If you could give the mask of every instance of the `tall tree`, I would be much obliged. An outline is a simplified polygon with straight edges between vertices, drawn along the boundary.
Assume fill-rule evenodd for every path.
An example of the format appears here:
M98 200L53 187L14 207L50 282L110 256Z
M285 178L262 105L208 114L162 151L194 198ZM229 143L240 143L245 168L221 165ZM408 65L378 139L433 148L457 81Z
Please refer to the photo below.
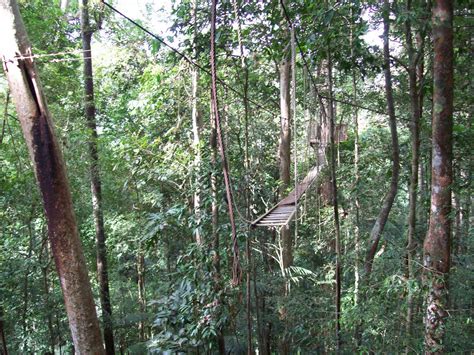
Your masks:
M198 89L199 73L198 68L193 66L191 70L191 95L192 123L193 139L194 157L195 189L193 201L194 205L194 211L196 224L195 235L195 240L198 245L202 245L203 244L201 232L201 204L200 183L201 151L200 146L202 126L202 122L198 107ZM192 49L195 61L197 57L197 35L198 31L197 24L197 14L198 0L193 0L191 5L192 9L193 42Z
M114 354L114 343L112 319L112 309L110 299L108 268L106 244L106 235L104 225L103 208L102 187L100 173L98 146L98 137L96 119L96 111L94 99L94 87L92 61L91 42L93 33L100 27L100 18L97 22L95 26L91 26L88 0L82 0L81 13L81 23L83 56L84 98L85 116L90 135L88 144L89 152L91 188L93 213L96 235L96 244L97 274L99 283L104 337L105 346L107 355Z
M395 110L392 85L392 78L390 66L390 51L389 44L390 22L390 5L389 0L384 0L383 15L383 52L384 66L385 88L390 131L391 132L392 156L392 172L389 190L385 195L382 207L371 231L370 236L370 244L366 254L365 267L366 278L370 277L372 270L373 262L378 246L380 239L396 196L398 188L398 184L400 165L398 137L397 130Z
M215 124L217 141L219 148L227 202L229 219L231 227L232 239L232 250L233 254L232 259L232 283L235 287L240 283L241 273L239 255L239 251L236 226L234 217L233 196L225 147L223 134L221 124L217 86L216 52L216 26L217 0L212 0L211 7L211 27L210 50L211 72L211 105Z
M219 305L218 312L220 313L223 305L221 281L220 252L219 220L218 189L216 172L217 160L217 137L216 124L211 103L210 113L211 129L210 136L211 158L211 163L213 167L213 170L210 177L211 193L211 213L212 235L212 242L211 247L213 251L213 257L212 261L214 272L214 289L217 296L217 301ZM220 354L225 354L225 340L222 328L219 328L216 336Z
M357 306L359 302L360 272L360 263L359 259L360 247L360 197L358 191L360 182L359 163L360 156L359 155L360 146L359 137L359 114L358 107L354 106L353 109L354 141L354 183L356 190L354 198L355 221L354 222L355 255L354 266L354 304ZM354 3L351 7L350 41L351 57L352 68L351 72L353 95L353 102L357 102L358 89L357 82L355 48L355 22L356 18L354 13L355 11L355 6ZM355 339L358 347L360 344L360 321L356 321Z
M452 157L453 107L453 2L448 0L435 0L432 12L432 29L434 44L433 79L432 147L431 207L430 211L429 228L424 243L424 253L423 258L424 276L428 291L426 302L425 327L425 352L431 354L438 354L443 353L445 349L443 339L445 332L447 299L447 278L450 268L451 200L451 184L453 180Z
M279 178L280 182L279 195L280 199L285 196L290 185L291 151L291 98L290 94L291 78L290 39L289 25L285 17L285 11L286 1L282 0L280 3L281 9L281 22L283 45L280 62L278 63L280 88L280 132L278 152L279 162ZM284 271L292 264L292 237L289 225L285 225L280 230L282 250L281 251L281 264ZM287 326L287 311L284 306L279 312L284 315L281 320L285 323L285 332L282 337L280 350L282 354L290 354L290 341ZM286 281L284 291L284 296L288 297L288 284Z
M411 171L409 189L409 210L408 225L407 248L407 277L409 283L414 279L413 258L416 245L416 229L418 182L419 161L420 149L420 122L422 110L421 91L418 89L421 78L418 74L423 51L422 46L422 40L417 40L417 46L414 45L412 23L411 16L408 14L405 23L405 32L406 48L408 60L407 70L408 74L410 105L410 112L411 118L410 122L411 140ZM407 343L407 352L409 348L409 342L411 338L413 315L413 307L414 297L412 287L408 287L407 306L407 316L406 327L407 335L406 339ZM412 10L412 0L407 0L406 5L406 13L410 14ZM421 32L416 34L421 38Z
M250 200L249 181L248 177L250 168L249 145L249 117L250 111L248 98L249 78L249 71L244 51L242 35L242 28L239 13L239 6L236 0L232 0L232 5L234 17L234 22L237 28L237 34L240 56L241 68L244 73L243 93L244 115L244 152L245 186L245 190L244 190L246 209L246 218L250 219L251 215L250 208ZM251 273L252 269L251 252L251 236L250 225L248 225L245 252L247 260L246 271L246 304L247 338L247 354L253 354L252 339L252 326L251 303Z
M290 169L291 163L290 159L291 149L291 123L290 94L290 73L291 65L289 55L289 35L288 26L282 14L282 26L285 43L281 59L279 63L280 97L280 131L279 146L278 150L279 154L279 178L281 183L280 188L280 198L284 197L290 184ZM282 248L282 263L284 268L290 267L292 260L292 239L289 227L285 226L281 228Z
M47 106L37 69L32 59L32 50L16 0L0 0L0 27L3 37L0 46L0 51L5 60L5 71L21 125L42 197L48 228L49 239L62 289L75 351L80 354L104 354L99 325L82 247L78 232L66 170L61 151L55 136L52 119Z
M335 314L336 332L336 349L338 353L341 347L340 328L341 296L341 259L339 211L337 193L336 159L336 138L335 117L333 95L333 70L332 57L330 44L328 41L328 88L329 90L328 115L330 130L330 157L331 185L334 222L335 234L335 252L336 256L335 275L335 305L336 310Z

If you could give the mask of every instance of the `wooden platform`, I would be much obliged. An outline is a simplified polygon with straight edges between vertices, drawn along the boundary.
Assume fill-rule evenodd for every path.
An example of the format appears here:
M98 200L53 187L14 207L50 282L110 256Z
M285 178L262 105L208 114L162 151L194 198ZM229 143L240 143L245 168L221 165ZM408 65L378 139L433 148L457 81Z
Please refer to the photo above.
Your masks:
M295 215L299 200L317 178L322 168L322 165L313 167L301 183L297 185L295 189L264 214L251 223L252 227L280 227L289 224Z

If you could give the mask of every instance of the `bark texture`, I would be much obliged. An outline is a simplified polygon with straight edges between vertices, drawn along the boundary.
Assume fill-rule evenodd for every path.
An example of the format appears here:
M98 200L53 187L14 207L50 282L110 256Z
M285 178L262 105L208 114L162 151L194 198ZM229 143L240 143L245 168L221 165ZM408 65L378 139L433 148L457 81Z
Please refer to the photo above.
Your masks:
M340 324L341 300L341 266L340 262L341 258L340 235L340 229L338 203L337 192L336 167L336 159L335 118L333 96L333 87L332 60L330 47L328 44L328 69L329 105L328 114L330 129L330 153L331 159L330 163L331 179L331 186L332 196L335 233L335 252L336 256L335 275L335 302L336 344L336 349L338 353L341 349L341 342L340 333L341 329Z
M392 173L389 190L384 198L383 205L375 222L370 234L370 244L366 254L365 269L366 277L369 278L372 271L373 262L378 246L382 234L398 190L398 184L400 164L398 138L392 86L392 79L390 65L389 35L390 27L389 21L390 5L388 0L384 0L383 19L384 28L383 39L384 72L385 80L385 86L387 106L391 136L392 150Z
M453 2L445 0L436 0L432 12L432 27L434 43L433 94L432 139L432 159L431 202L429 228L424 243L424 249L423 262L425 271L424 276L428 291L426 302L425 327L425 352L431 354L444 353L443 339L445 331L447 299L447 275L450 269L451 201L451 185L453 177L452 160L453 102Z
M290 45L283 49L282 57L278 65L280 85L280 132L278 153L279 163L279 178L281 183L279 193L280 199L284 198L290 185L291 149L291 97L290 93L291 83L291 60L289 54ZM292 264L292 246L293 240L291 231L289 225L286 225L281 228L281 266L283 271ZM284 305L279 310L281 322L284 323L285 330L281 337L279 352L284 355L290 354L290 341L288 329L287 310ZM290 33L286 21L283 8L286 4L286 1L282 1L281 18L282 16L281 24L283 41L290 43ZM286 299L288 295L288 282L285 281L283 295Z
M290 161L291 145L290 106L290 62L287 54L285 53L279 65L280 87L280 136L278 153L279 151L279 178L281 182L280 191L280 198L284 198L287 190L290 185ZM281 230L282 244L282 257L283 267L286 268L290 266L292 262L292 240L290 231L288 226L284 226Z
M92 204L96 235L96 253L97 273L99 285L104 338L106 353L110 355L114 354L114 339L113 334L112 311L110 297L106 243L106 237L104 225L102 192L99 161L98 146L98 137L96 123L96 111L94 99L94 89L91 45L91 41L94 30L91 26L89 15L88 0L82 0L81 15L81 23L83 54L84 97L85 115L90 135L88 145L89 151Z
M61 152L55 136L53 124L44 96L37 70L31 58L23 58L32 54L31 47L15 0L0 0L0 29L3 37L0 43L0 51L5 59L5 71L21 125L40 190L47 222L49 239L62 289L72 337L76 353L81 354L103 354L104 350L86 265L82 247L78 232L65 166Z

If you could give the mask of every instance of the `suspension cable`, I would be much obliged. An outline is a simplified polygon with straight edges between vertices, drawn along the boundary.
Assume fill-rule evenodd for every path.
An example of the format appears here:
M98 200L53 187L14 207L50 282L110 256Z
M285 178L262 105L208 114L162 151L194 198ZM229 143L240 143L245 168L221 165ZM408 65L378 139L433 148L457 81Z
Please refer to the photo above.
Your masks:
M153 38L167 47L187 62L212 77L211 71L206 68L182 52L172 46L165 41L157 35L152 32L117 9L113 6L107 2L102 0L102 3L116 13ZM249 103L251 103L256 107L268 113L273 117L277 117L274 112L268 108L251 99L247 98L239 91L225 82L224 80L216 76L216 82L217 82L228 89L247 101Z

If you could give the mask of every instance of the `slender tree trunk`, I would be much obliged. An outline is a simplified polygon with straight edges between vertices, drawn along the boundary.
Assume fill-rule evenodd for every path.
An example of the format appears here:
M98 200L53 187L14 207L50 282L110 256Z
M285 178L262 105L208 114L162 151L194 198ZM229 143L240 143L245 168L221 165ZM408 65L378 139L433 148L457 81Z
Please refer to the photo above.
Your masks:
M144 252L141 245L140 243L137 258L137 278L138 300L139 308L141 313L140 317L142 318L146 311L146 305L145 282L145 271L146 273L145 265L145 261ZM138 325L139 333L139 338L142 342L146 340L146 335L145 324L144 320L140 320Z
M48 265L46 267L42 268L43 277L44 297L45 309L49 309L50 303L50 298L49 281L48 276L49 272ZM51 354L54 354L55 342L52 313L48 311L47 316L47 323L51 350Z
M406 39L408 58L409 96L410 94L411 118L410 126L411 134L411 172L409 188L409 209L408 226L407 249L407 271L408 289L407 304L406 327L406 353L410 352L413 316L413 309L414 295L410 284L414 279L414 273L413 260L416 247L416 228L417 206L418 180L420 141L419 127L420 128L421 109L418 90L417 63L417 54L414 48L412 34L411 20L407 19L405 23ZM411 5L411 0L407 0L406 10L408 14L412 10ZM417 48L420 52L423 49Z
M335 276L335 305L336 310L335 314L336 332L336 350L338 354L341 349L340 322L341 302L341 266L340 262L341 258L341 250L339 214L338 208L337 187L336 165L335 128L334 106L333 99L333 84L332 61L330 45L328 43L328 68L329 100L328 119L329 117L330 132L331 180L331 186L333 198L333 209L335 233L335 251L336 255Z
M234 218L233 203L233 194L232 192L228 164L225 151L225 147L221 125L217 87L216 50L216 22L217 0L212 0L211 9L211 26L210 51L211 73L211 101L214 118L216 124L217 142L219 146L219 150L221 159L222 171L224 180L227 202L229 219L231 227L232 237L232 283L235 287L240 283L241 275L239 256L239 248L237 238L237 232Z
M4 314L3 309L0 305L0 339L2 343L2 349L3 355L8 355L8 352L6 339L4 325Z
M11 91L7 90L6 95L4 107L2 127L1 131L0 140L0 145L4 144L3 143L3 140L5 135L5 131L7 122L9 105L10 101L10 92Z
M211 128L210 144L211 148L211 162L213 169L211 176L211 195L212 199L211 208L212 236L212 243L211 248L213 252L214 282L214 288L216 295L222 294L221 289L221 279L220 256L220 241L218 229L219 225L218 197L216 169L217 167L217 140L216 123L213 115L212 104L211 106L210 112ZM221 327L217 332L217 340L219 352L222 355L226 353L225 348L225 340L223 330ZM217 300L221 309L223 306L223 301L222 296L218 296Z
M291 147L291 108L290 83L291 66L288 48L283 49L282 57L279 64L280 96L280 133L278 154L279 156L279 177L280 181L279 198L284 198L290 185ZM292 264L292 235L289 225L285 225L280 229L281 245L281 264L284 271ZM280 353L285 355L290 353L290 341L288 333L286 315L287 309L283 307L279 311L281 315L282 321L285 325L285 332L281 336ZM281 25L284 33L284 37L287 38L289 44L290 36L282 7L282 16ZM284 292L285 298L288 293L288 286L285 281ZM286 5L285 0L282 4Z
M78 232L66 170L61 151L56 139L50 114L48 110L37 70L31 58L27 57L32 54L31 48L16 1L12 0L0 0L0 31L3 37L0 43L0 51L5 59L5 70L29 152L42 197L47 222L50 243L62 289L75 351L79 354L103 354L104 350L86 265L82 247ZM27 58L17 58L18 53Z
M253 288L255 308L256 320L257 334L258 346L258 350L260 353L264 353L263 349L263 336L262 321L260 307L260 297L258 293L257 284L257 276L256 263L255 260L252 264L251 262L253 277Z
M359 302L360 272L359 258L360 256L360 202L358 191L355 195L354 201L355 217L354 235L355 241L355 253L354 276L354 299L356 306ZM353 117L354 121L354 136L355 134L354 143L354 171L356 191L360 183L359 164L359 136L358 131L359 127L358 122L358 110L355 108ZM353 83L354 93L357 94L357 88L356 84L355 77L353 77Z
M50 298L49 270L51 259L47 242L47 238L46 234L42 231L42 245L41 249L39 262L41 266L42 277L44 292L44 296L43 303L44 309L49 310L46 315L47 321L47 325L49 337L51 354L54 354L55 348L55 337L53 323L53 310L51 309Z
M366 253L365 268L366 278L369 279L372 271L373 262L383 230L388 219L389 214L396 196L398 188L399 170L399 150L395 111L392 86L392 79L390 65L389 32L390 28L389 20L390 8L389 0L384 0L383 20L384 24L383 43L384 68L385 80L385 87L392 145L392 173L389 191L385 196L382 207L376 220L370 234L370 245Z
M456 263L457 256L461 255L462 251L461 245L462 235L463 214L462 210L463 206L462 206L460 193L453 191L452 194L452 205L454 212L454 224L452 240L451 247L452 249L453 259L452 263L455 267ZM456 164L453 163L453 180L461 179L460 167ZM459 157L456 157L452 160L457 161ZM452 305L457 303L453 301L451 296Z
M25 336L22 351L28 354L28 337L25 335L28 334L28 320L29 296L29 278L31 270L29 261L30 261L33 251L33 245L35 244L34 237L34 232L32 226L32 222L34 214L35 205L32 205L30 217L26 223L28 227L28 233L29 237L28 244L27 264L23 281L23 297L22 322L22 331Z
M280 129L279 152L279 178L281 182L280 189L280 199L285 197L287 190L290 185L290 163L291 141L290 112L290 62L286 54L279 65L280 79ZM284 226L281 230L283 267L286 268L290 266L292 262L292 240L290 230L288 226Z
M432 24L434 44L433 95L432 140L432 168L431 191L431 203L429 227L424 243L424 254L423 259L425 284L429 287L426 302L425 327L425 352L429 354L443 354L445 350L443 339L445 334L447 297L447 277L450 269L451 201L452 165L453 98L453 2L446 0L435 0L432 12Z
M354 268L354 303L357 307L359 303L360 283L360 265L359 261L360 253L360 210L359 187L360 182L359 163L359 125L358 108L354 106L353 111L354 137L354 183L356 192L354 198L355 225L354 226L354 245L355 249ZM354 7L351 7L351 29L350 33L351 49L351 58L353 65L352 76L353 98L353 102L357 102L357 93L358 95L355 64L354 41ZM361 344L360 324L357 320L354 334L355 334L356 347L359 348Z
M196 224L195 235L195 240L198 245L202 245L203 244L201 232L201 191L200 187L201 161L201 152L200 145L201 139L202 123L198 107L198 86L199 74L198 69L193 67L191 75L192 89L191 87L192 103L191 102L192 110L192 124L193 138L194 160L194 185L195 183L194 192L194 212ZM198 0L193 0L192 5L193 37L193 56L195 60L197 57L197 8Z
M279 66L280 94L280 133L278 154L279 156L279 178L281 183L279 193L280 199L284 197L290 185L290 181L291 127L290 122L291 118L290 97L290 71L291 67L288 49L285 47ZM292 240L289 228L286 226L281 229L282 247L282 259L283 267L286 268L290 266L292 262ZM286 22L282 19L282 28L284 28L285 38L289 38ZM285 0L283 3L286 5Z
M458 242L458 253L467 255L469 254L468 245L468 240L470 235L471 228L473 224L471 220L471 209L473 196L472 189L472 173L474 165L474 159L472 155L468 160L466 169L461 169L461 178L467 180L466 194L464 200L464 204L462 198L460 198L461 216L461 232L460 239ZM472 129L472 120L469 124L469 129Z
M246 61L242 39L241 26L239 15L239 7L236 0L232 0L233 11L234 15L234 20L237 26L237 31L241 63L241 67L244 73L243 97L244 111L244 157L245 179L245 187L246 219L250 219L251 215L250 210L250 200L249 181L248 177L250 172L249 145L249 115L248 90L248 86L249 72ZM251 235L250 224L247 228L246 249L247 264L246 273L246 294L247 338L247 354L253 354L252 337L252 326L251 303L251 275L252 271L251 248Z
M69 5L69 0L60 0L60 7L62 12L64 13L66 12Z
M109 355L115 354L114 345L112 315L112 311L110 299L109 281L106 245L106 237L104 225L102 194L98 148L98 137L96 123L96 112L94 98L94 90L91 45L92 35L94 31L91 26L89 15L88 0L82 0L81 13L81 23L83 54L84 96L85 116L90 135L88 144L89 149L91 189L93 213L96 235L96 253L97 273L99 284L103 326L103 333L106 352Z

